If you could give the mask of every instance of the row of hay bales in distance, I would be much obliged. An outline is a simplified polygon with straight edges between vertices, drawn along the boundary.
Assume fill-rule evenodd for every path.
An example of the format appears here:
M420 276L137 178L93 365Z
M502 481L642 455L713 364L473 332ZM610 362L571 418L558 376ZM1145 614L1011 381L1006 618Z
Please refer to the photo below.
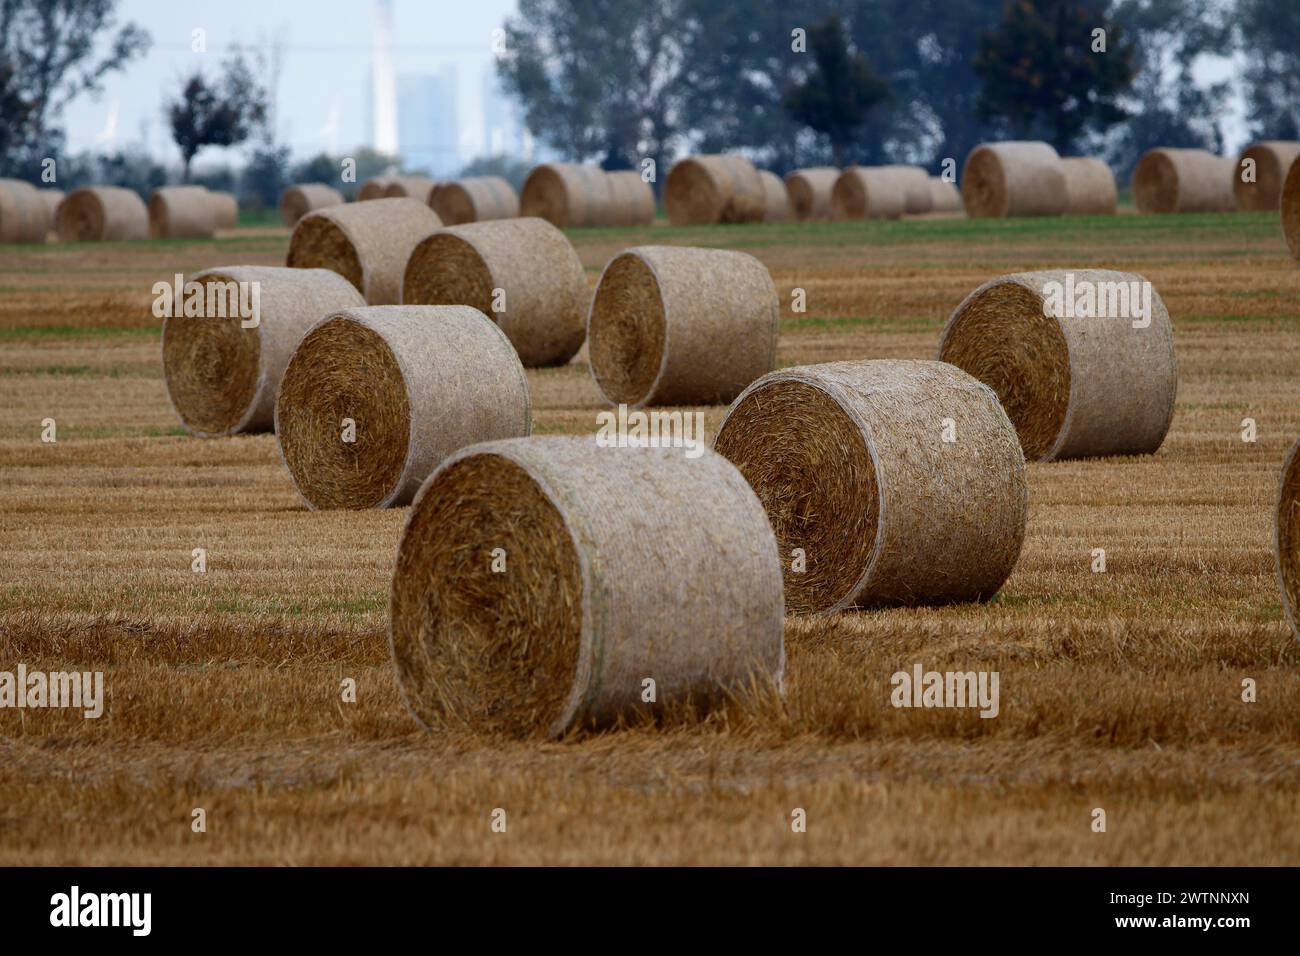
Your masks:
M234 194L209 190L201 186L173 186L154 189L147 205L133 190L108 186L78 188L68 195L57 189L37 189L26 182L0 178L0 242L45 242L52 235L62 241L141 240L149 238L208 238L220 231L236 228L239 208Z
M372 508L412 504L396 557L390 609L390 649L410 711L427 727L457 724L521 735L561 736L576 727L609 724L641 714L644 676L657 681L657 710L688 699L697 708L753 686L781 692L784 614L987 600L998 591L1019 558L1030 494L1024 461L1155 452L1169 427L1177 383L1171 320L1157 293L1148 325L1136 329L1129 318L1045 317L1049 289L1064 271L1002 276L973 291L951 314L933 361L851 361L776 370L779 299L767 267L744 252L645 245L615 254L589 294L577 253L562 231L538 217L444 226L425 201L387 198L332 207L303 216L292 235L285 267L228 267L195 276L199 283L260 282L260 324L182 317L165 320L162 349L168 393L184 425L197 436L274 429L285 466L308 508ZM586 339L592 377L608 403L632 406L730 404L711 449L598 447L592 437L534 437L526 366L567 363ZM1079 270L1076 280L1132 283L1141 276ZM493 553L506 554L506 574L493 569ZM795 548L805 554L806 569L793 570ZM355 423L349 442L340 415Z

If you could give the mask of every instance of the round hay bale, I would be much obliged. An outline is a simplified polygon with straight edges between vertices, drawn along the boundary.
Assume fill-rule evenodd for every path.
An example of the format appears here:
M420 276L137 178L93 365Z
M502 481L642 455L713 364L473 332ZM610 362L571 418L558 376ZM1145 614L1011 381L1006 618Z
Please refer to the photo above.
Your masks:
M493 176L467 178L438 184L431 195L430 205L445 225L452 226L467 223L514 218L519 215L519 200L512 186L504 178Z
M1300 619L1296 618L1300 610L1300 440L1291 447L1281 471L1275 516L1274 543L1275 560L1285 616L1295 637L1300 638Z
M1056 270L1002 276L980 286L959 305L945 326L938 357L961 368L993 388L1017 430L1027 459L1042 460L1154 453L1161 445L1172 419L1178 381L1170 317L1158 293L1140 275L1106 270ZM1096 315L1087 315L1087 289L1093 289ZM1062 302L1074 306L1073 315L1056 315ZM1134 328L1148 319L1133 317L1149 308L1149 326Z
M779 320L779 300L768 269L753 256L734 251L687 247L645 246L626 250L608 263L599 280L588 320L590 370L598 386L610 404L645 405L704 405L728 402L756 378L774 368Z
M304 501L311 509L391 507L409 503L424 480L450 453L476 442L529 435L532 426L528 383L515 351L500 330L478 310L462 306L382 306L345 309L322 318L302 339L284 371L275 408L275 427L282 457ZM354 422L354 441L346 441L345 418Z
M57 218L58 210L65 197L65 193L61 190L55 189L40 189L38 194L46 206L49 225L47 232L47 238L51 233L57 238Z
M862 167L855 166L846 169L841 173L832 189L831 203L834 219L894 218L900 218L906 207L906 184L896 170L886 167Z
M394 176L377 176L363 181L357 192L356 201L369 201L387 198L385 194L388 187L394 180Z
M216 230L230 230L238 227L239 209L237 198L231 193L219 191L210 191L209 196L213 205Z
M996 218L1030 216L1057 216L1064 212L1067 201L1066 182L1058 153L1050 144L1037 141L1008 141L980 144L967 156L961 178L961 192L967 215L972 218Z
M307 331L327 313L365 305L360 295L345 278L329 270L237 266L205 270L189 280L204 287L205 310L202 316L167 315L163 324L163 370L169 398L182 424L194 435L205 437L271 430L273 423L277 389L291 355ZM248 305L254 314L251 321L239 309ZM257 322L245 328L244 321Z
M282 222L291 229L302 218L310 212L344 204L344 197L337 189L322 183L303 183L288 187L281 195L279 206Z
M520 216L542 218L558 228L583 227L601 225L609 204L609 188L607 176L600 167L560 163L550 163L536 166L525 179L520 200Z
M655 198L651 186L641 178L641 174L634 170L622 170L606 173L610 209L604 224L614 226L642 226L652 224L655 214Z
M783 614L779 557L763 509L735 467L710 451L691 461L678 448L598 448L590 437L554 437L477 444L452 455L425 483L407 519L399 547L391 594L389 642L401 691L413 716L429 729L462 729L521 737L559 737L578 728L601 728L677 706L704 711L733 694L758 689L781 690L784 669ZM641 702L646 678L655 681L656 703ZM505 561L503 573L493 572L495 558Z
M790 172L785 176L785 184L794 216L800 220L819 220L832 218L831 196L834 185L840 174L840 170L832 167L814 167Z
M1089 157L1070 157L1061 159L1061 168L1065 179L1067 200L1064 215L1112 215L1116 213L1118 200L1115 178L1109 166L1100 160Z
M1233 211L1236 207L1233 185L1236 167L1231 160L1200 149L1155 148L1145 153L1134 169L1132 188L1135 202L1140 213L1176 213Z
M1284 182L1280 204L1281 219L1284 235L1292 256L1300 261L1300 162L1294 162Z
M209 192L203 186L174 186L155 189L151 195L148 204L150 237L156 239L174 239L213 238L216 228L216 211Z
M792 217L789 196L784 181L773 173L767 170L760 170L759 173L764 192L764 222L780 222L789 221Z
M393 176L384 188L383 198L413 198L427 204L431 201L433 191L438 184L428 176Z
M892 170L897 174L904 187L904 212L910 215L930 213L932 206L928 174L922 167L911 165L889 165L880 168Z
M964 211L961 195L955 184L938 177L930 177L928 181L931 197L932 212L951 213L959 213Z
M693 156L678 162L670 169L664 189L664 203L669 222L674 225L699 225L762 221L766 208L766 198L762 180L756 167L746 158L738 154Z
M540 218L521 218L468 224L443 229L424 239L412 251L403 275L402 302L406 304L470 306L494 319L516 350L526 368L564 364L580 349L586 333L584 317L588 293L583 266L571 243L560 230Z
M1264 211L1271 212L1279 208L1283 184L1294 162L1300 155L1300 142L1280 141L1265 141L1252 144L1241 154L1234 171L1232 183L1237 208L1244 211ZM1254 182L1243 181L1243 164L1248 160L1254 160Z
M371 305L395 304L401 301L403 277L410 254L417 244L442 226L437 216L426 204L410 198L396 198L341 205L315 211L303 217L294 228L290 241L286 265L299 268L328 268L344 276L357 288Z
M49 215L48 208L39 191L27 182L14 179L0 179L0 242L45 243L49 229Z
M791 613L827 613L855 607L912 606L986 600L999 590L1015 565L1024 536L1028 507L1024 458L1014 429L991 389L955 367L940 362L879 360L830 363L775 371L752 384L729 409L717 433L714 449L734 462L764 504L785 566L785 603Z
M119 187L101 186L76 189L60 204L56 226L60 241L97 241L142 240L149 238L149 215L147 207L138 194L131 190Z

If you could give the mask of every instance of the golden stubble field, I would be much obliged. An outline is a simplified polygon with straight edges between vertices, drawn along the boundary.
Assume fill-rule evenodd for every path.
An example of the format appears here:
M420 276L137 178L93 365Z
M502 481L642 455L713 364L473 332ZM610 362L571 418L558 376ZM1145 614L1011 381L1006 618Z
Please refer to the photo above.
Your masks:
M99 720L56 710L0 710L0 862L7 864L657 863L1028 864L1300 864L1300 647L1283 621L1270 546L1277 470L1300 429L1300 267L1286 256L1275 216L1146 217L1103 220L887 223L573 232L590 280L618 249L654 241L729 246L756 254L771 268L785 305L779 361L784 365L867 357L933 357L943 320L967 292L994 274L1044 267L1108 267L1139 271L1155 283L1173 315L1181 379L1172 433L1155 457L1030 465L1031 523L1018 567L992 604L788 620L786 701L737 701L724 712L547 744L420 732L400 702L384 639L391 566L405 512L309 514L299 503L270 435L203 441L183 435L164 397L152 282L213 265L282 263L287 233L254 229L214 242L0 248L0 670L104 670L108 702ZM1001 714L892 708L889 675L918 663L931 670L998 670ZM594 432L600 403L581 357L566 368L529 373L540 434ZM807 289L807 314L789 314L791 288ZM193 548L208 550L207 573L190 572ZM42 419L56 419L58 443L40 442ZM1106 549L1107 573L1092 573L1092 548ZM344 678L357 681L357 703L340 701ZM791 832L792 809L806 810L807 832ZM1245 417L1257 421L1257 442L1240 440ZM1258 701L1242 701L1242 679L1256 681ZM506 810L506 833L491 832L494 809ZM206 810L207 832L192 831L192 810ZM1096 807L1107 810L1107 832L1091 830ZM710 435L725 409L704 408Z

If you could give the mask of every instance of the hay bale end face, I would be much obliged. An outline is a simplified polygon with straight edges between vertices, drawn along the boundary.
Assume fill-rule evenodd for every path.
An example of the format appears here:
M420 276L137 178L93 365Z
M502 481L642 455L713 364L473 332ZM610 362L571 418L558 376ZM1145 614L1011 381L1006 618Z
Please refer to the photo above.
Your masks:
M1236 207L1233 185L1236 167L1232 161L1201 149L1156 148L1145 153L1134 170L1132 188L1135 204L1141 213L1216 212L1233 211Z
M419 242L442 226L438 216L425 204L407 197L348 204L316 211L305 216L298 222L291 236L286 265L299 268L328 268L347 278L371 305L394 304L401 302L403 276L411 253Z
M218 191L209 193L210 199L213 205L216 230L229 230L237 228L238 224L239 210L238 201L232 193Z
M97 241L142 240L149 238L149 214L145 203L134 191L119 187L87 187L76 190L67 196L60 206L56 226L60 241Z
M524 183L520 201L520 216L531 218L542 218L558 228L600 226L609 204L609 185L604 171L598 167L561 163L549 163L533 168Z
M754 382L729 409L717 433L714 449L734 463L762 501L774 529L785 574L785 603L791 613L827 613L855 607L910 606L987 600L1002 586L1019 556L1028 513L1024 460L1016 432L990 389L950 364L922 361L857 361L784 369Z
M313 509L390 507L409 503L423 480L452 452L476 442L528 435L532 424L527 380L512 345L489 319L477 310L461 306L386 306L347 309L323 318L302 339L284 371L276 403L275 424L281 455L304 501Z
M203 437L269 430L273 427L276 392L290 357L305 333L326 314L364 305L362 297L345 278L329 270L240 266L206 270L190 280L204 287L204 316L168 315L163 322L163 370L169 398L181 422L193 434ZM245 327L246 315L256 309L255 324Z
M1064 215L1112 215L1117 212L1118 196L1114 175L1107 164L1094 158L1086 157L1070 157L1061 159L1061 168L1065 178L1067 199Z
M760 170L759 174L762 182L764 193L764 222L783 222L792 219L792 212L788 192L784 181L768 170Z
M416 176L395 176L390 178L383 190L383 198L409 198L416 199L426 204L430 203L433 191L438 184L428 176Z
M155 239L178 239L213 238L216 230L216 210L210 194L206 188L201 186L174 186L155 189L151 195L148 203L150 236Z
M1293 257L1300 261L1300 160L1293 163L1284 184L1280 203L1281 219L1284 235L1289 249Z
M645 246L625 250L605 267L593 299L588 324L590 370L598 386L610 404L645 405L701 405L728 402L756 378L774 368L779 320L779 300L769 272L759 260L744 253L704 248Z
M288 187L281 196L279 207L283 224L291 228L302 218L310 212L344 204L344 197L337 189L322 183L303 183Z
M1282 141L1264 141L1252 144L1241 155L1234 170L1232 184L1237 208L1244 211L1273 211L1279 208L1283 184L1296 159L1300 156L1300 142ZM1253 164L1253 182L1247 182L1244 178L1249 164Z
M1155 453L1163 442L1172 418L1178 380L1170 317L1158 293L1140 275L1104 270L1057 270L1002 276L979 287L958 306L945 327L938 356L992 387L1018 432L1027 459L1041 460Z
M13 179L0 179L0 242L45 243L49 229L49 210L38 190L27 182Z
M907 187L897 171L884 167L854 167L843 170L832 188L831 204L834 219L900 218L905 210L907 198Z
M932 211L942 213L960 213L964 211L961 195L955 184L938 177L929 177L929 184L931 199Z
M563 233L547 222L535 217L461 225L444 229L424 239L413 250L404 270L402 300L406 304L470 306L493 319L511 342L526 368L564 364L579 350L586 335L587 284L579 256Z
M762 221L766 208L766 197L762 180L756 167L746 157L736 154L694 156L678 162L670 169L664 188L664 206L671 225L700 225Z
M413 715L426 727L525 737L559 737L573 730L606 727L684 704L703 712L730 694L781 690L784 663L780 559L763 509L735 467L711 451L692 461L679 448L598 448L590 437L550 437L482 444L455 453L426 481L407 520L398 551L390 604L390 646L400 688ZM641 702L646 678L655 681L656 703Z
M1300 639L1300 441L1290 449L1281 471L1275 516L1274 543L1275 560L1285 616L1294 636Z
M486 176L482 177L470 177L438 184L433 191L429 203L444 224L448 226L493 220L514 218L519 215L519 199L510 183L501 177Z
M991 218L1062 215L1067 205L1067 185L1058 154L1050 144L1037 141L1008 141L978 145L967 157L961 177L961 192L967 215L972 218Z
M832 218L831 195L834 185L840 174L840 170L832 167L815 167L792 171L786 175L785 182L793 214L798 220L822 220Z

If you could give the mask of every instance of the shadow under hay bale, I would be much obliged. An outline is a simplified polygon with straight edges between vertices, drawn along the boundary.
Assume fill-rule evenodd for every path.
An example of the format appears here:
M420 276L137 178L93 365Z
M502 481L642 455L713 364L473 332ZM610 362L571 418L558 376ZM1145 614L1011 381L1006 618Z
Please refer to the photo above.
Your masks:
M194 276L191 281L205 286L205 315L198 317L168 315L163 324L163 371L169 398L183 425L193 434L203 437L269 430L273 427L276 393L289 360L305 333L325 315L366 304L359 293L347 280L330 270L239 266L207 270ZM239 283L256 283L256 326L244 327L245 319L232 304L248 301L248 294L238 288ZM207 308L209 286L224 318Z
M286 265L298 268L328 268L347 278L371 305L396 304L401 301L403 275L411 252L419 242L441 227L441 221L426 204L406 197L348 204L311 212L299 221L291 236Z
M60 205L56 227L61 241L97 241L142 240L149 238L149 212L143 200L133 191L124 187L83 187L68 195Z
M719 429L714 449L735 463L763 503L775 532L785 572L786 605L791 613L828 613L855 607L908 606L987 600L1001 587L1018 559L1028 515L1024 460L1016 433L991 389L949 364L911 360L840 362L777 371L752 384L729 409Z
M560 230L540 218L521 218L469 224L443 229L421 241L412 252L404 271L402 297L404 304L468 305L493 318L517 351L526 368L565 364L580 348L586 335L585 314L589 294L581 262L571 243Z
M424 479L452 452L476 442L528 435L531 429L531 408L526 377L513 347L494 323L479 311L465 306L403 306L349 308L325 317L310 330L294 352L283 375L275 409L275 426L282 457L304 501L313 509L398 507L409 502Z
M591 374L610 404L647 405L690 405L728 402L757 377L774 368L779 318L779 299L767 268L754 257L734 251L684 247L646 246L625 250L605 267L592 302L588 326Z
M704 710L731 694L759 686L780 690L784 666L782 589L777 547L761 505L734 466L711 451L692 461L679 448L598 448L591 437L556 437L487 443L464 449L447 460L421 489L402 535L392 586L389 641L400 688L413 716L426 727L554 738L578 728L604 727L683 703ZM655 703L643 703L647 679L654 682Z
M1140 275L1104 270L1055 270L1002 276L977 288L955 309L944 330L937 357L958 366L993 388L1018 432L1027 459L1043 460L1155 453L1162 443L1172 420L1178 378L1171 321L1160 295ZM1068 314L1056 315L1063 305Z

